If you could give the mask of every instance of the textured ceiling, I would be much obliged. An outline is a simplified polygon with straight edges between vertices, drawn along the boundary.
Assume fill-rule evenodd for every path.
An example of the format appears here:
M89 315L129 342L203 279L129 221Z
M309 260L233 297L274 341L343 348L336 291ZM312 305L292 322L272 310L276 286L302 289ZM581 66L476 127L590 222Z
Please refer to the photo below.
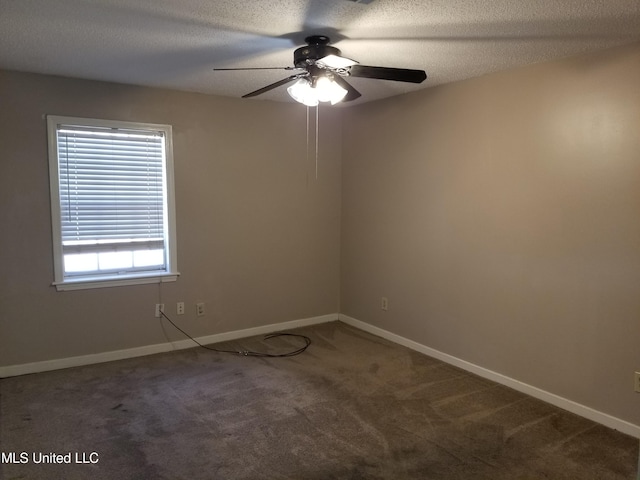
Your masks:
M420 85L360 78L349 80L363 95L355 104L526 64L554 59L640 40L640 0L431 0L375 0L369 4L343 0L256 0L245 2L234 0L0 0L0 68L168 88L237 97L288 76L290 72L274 70L231 72L213 72L211 68L292 66L292 52L310 34L327 34L344 55L366 65L421 69L427 70L428 79ZM248 101L271 100L290 101L283 86Z

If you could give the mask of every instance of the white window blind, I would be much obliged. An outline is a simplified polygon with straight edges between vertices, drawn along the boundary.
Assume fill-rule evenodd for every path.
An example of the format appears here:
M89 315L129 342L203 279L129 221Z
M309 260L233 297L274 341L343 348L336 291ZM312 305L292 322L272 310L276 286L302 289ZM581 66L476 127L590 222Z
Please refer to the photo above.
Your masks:
M62 233L63 245L79 245L87 243L114 243L119 240L129 242L140 240L163 243L164 217L164 188L163 173L164 139L161 134L148 134L118 129L88 129L63 125L58 131L58 147Z
M62 275L56 274L57 281L69 279L124 276L149 272L167 272L171 263L169 252L170 234L168 214L167 161L167 129L136 128L124 122L91 121L68 123L57 121L54 128L50 125L50 141L53 133L55 142L58 211L54 218L59 217L59 235Z

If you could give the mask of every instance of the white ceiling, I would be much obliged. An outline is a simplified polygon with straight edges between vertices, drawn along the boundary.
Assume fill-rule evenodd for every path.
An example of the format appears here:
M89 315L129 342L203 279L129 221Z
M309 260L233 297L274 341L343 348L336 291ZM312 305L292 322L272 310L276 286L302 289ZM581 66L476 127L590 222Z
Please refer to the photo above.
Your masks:
M274 70L229 72L214 72L211 68L291 66L293 50L310 34L327 34L344 55L366 65L421 69L426 70L429 79L418 85L360 78L348 80L364 95L355 104L522 65L640 41L640 0L374 0L370 5L349 0L81 0L0 0L0 68L159 87L237 97L289 76L291 72ZM284 86L246 101L272 100L290 101Z

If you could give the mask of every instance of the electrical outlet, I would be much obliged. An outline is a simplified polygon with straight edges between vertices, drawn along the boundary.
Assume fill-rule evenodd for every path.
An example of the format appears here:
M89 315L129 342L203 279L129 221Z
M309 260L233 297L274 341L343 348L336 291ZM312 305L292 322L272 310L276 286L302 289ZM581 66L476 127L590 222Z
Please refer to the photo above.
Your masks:
M177 305L176 309L177 315L183 315L185 312L185 303L183 302L178 302Z
M197 316L204 316L205 314L205 303L197 303L196 306L196 310Z
M155 316L156 318L160 318L162 316L161 313L162 312L163 314L164 310L164 304L156 304L155 307Z
M635 392L640 393L640 371L636 371L634 375L634 390Z
M384 311L388 311L388 298L386 297L382 297L381 300L381 309Z

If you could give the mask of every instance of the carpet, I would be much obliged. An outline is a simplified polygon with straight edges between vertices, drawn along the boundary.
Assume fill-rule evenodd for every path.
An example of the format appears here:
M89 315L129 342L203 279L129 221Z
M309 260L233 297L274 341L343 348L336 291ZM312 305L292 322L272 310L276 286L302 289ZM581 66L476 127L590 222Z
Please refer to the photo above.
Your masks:
M338 322L292 330L310 337L313 343L303 355L287 358L260 358L221 354L197 348L108 363L4 379L0 380L0 477L9 480L24 479L169 480L220 479L231 480L426 479L593 480L636 479L638 456L638 440L386 340ZM279 352L299 346L299 339L253 337L217 345L222 348Z

